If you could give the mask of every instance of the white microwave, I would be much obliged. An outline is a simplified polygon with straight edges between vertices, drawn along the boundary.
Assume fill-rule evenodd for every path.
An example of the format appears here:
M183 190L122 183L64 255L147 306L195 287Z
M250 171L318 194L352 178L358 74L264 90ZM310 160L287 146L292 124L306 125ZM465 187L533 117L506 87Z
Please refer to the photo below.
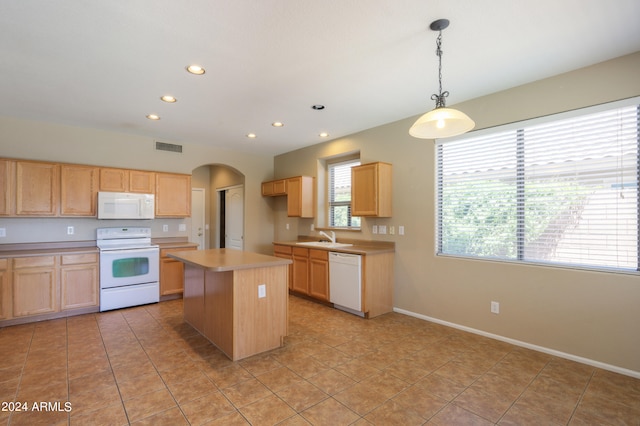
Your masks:
M127 193L117 192L98 192L98 219L154 219L154 194Z

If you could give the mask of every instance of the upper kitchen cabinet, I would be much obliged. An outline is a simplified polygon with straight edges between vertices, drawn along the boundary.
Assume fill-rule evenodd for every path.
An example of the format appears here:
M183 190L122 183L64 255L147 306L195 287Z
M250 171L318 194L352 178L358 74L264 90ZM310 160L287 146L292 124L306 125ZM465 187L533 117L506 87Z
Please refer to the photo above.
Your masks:
M100 191L122 192L145 193L151 194L155 192L155 173L153 172L134 170L111 168L100 168Z
M191 214L191 175L163 173L156 173L155 186L155 215L158 217L189 217Z
M0 216L13 215L15 206L13 202L13 196L15 169L15 161L10 160L0 159Z
M287 194L287 179L282 179L278 180L264 182L262 184L262 196L278 196Z
M61 181L60 216L96 216L96 202L98 189L99 175L99 168L90 166L86 166L64 164L60 165Z
M15 214L29 216L57 216L58 210L60 187L60 168L59 164L39 162L23 161L15 161L16 171L15 179L16 189L16 201Z
M351 212L352 216L387 217L392 217L392 165L387 163L379 162L352 167L352 185Z
M287 205L287 215L291 217L314 218L314 212L313 194L314 188L314 178L306 176L297 176L299 177L288 178L286 181Z

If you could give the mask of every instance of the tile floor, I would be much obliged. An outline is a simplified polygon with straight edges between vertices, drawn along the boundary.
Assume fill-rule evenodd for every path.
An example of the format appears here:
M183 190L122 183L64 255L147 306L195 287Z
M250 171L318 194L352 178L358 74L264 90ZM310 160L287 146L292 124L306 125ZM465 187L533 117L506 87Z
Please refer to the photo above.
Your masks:
M394 313L367 320L291 296L289 335L283 348L233 363L182 320L182 300L116 311L74 317L0 329L0 398L6 411L27 402L28 412L0 411L0 424L21 425L183 425L308 425L419 425L423 424L446 425L640 425L640 380L635 379Z

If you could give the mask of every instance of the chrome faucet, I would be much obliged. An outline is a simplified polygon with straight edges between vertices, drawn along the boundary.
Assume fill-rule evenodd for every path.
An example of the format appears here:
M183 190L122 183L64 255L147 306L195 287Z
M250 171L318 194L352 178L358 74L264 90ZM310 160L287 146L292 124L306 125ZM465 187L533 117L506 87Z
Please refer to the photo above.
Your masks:
M329 239L331 243L335 243L336 241L335 231L329 231L331 235L329 235L323 231L319 231L320 235L324 236Z

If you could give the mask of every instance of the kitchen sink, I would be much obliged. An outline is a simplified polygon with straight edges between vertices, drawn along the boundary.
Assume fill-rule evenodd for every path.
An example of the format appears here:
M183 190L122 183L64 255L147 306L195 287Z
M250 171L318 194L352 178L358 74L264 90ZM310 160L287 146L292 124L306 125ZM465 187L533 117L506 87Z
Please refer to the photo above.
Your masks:
M327 241L310 241L306 242L297 242L296 244L304 246L312 247L331 248L339 248L353 246L353 244L345 243L337 243L339 242L334 243Z

